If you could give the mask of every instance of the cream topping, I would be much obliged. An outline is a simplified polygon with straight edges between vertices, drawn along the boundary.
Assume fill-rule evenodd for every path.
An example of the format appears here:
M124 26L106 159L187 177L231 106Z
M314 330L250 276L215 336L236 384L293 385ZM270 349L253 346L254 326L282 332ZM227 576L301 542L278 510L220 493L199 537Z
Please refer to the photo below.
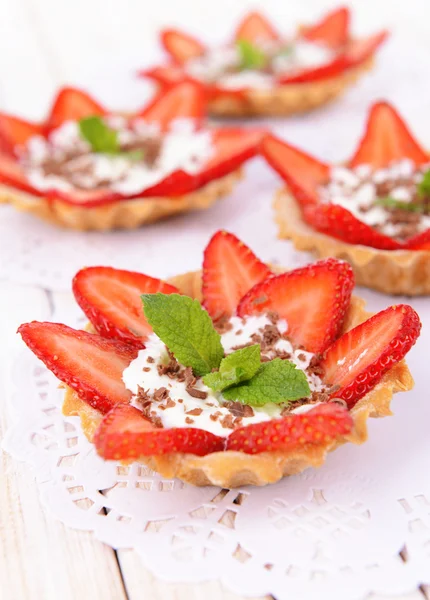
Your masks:
M399 161L392 162L387 168L373 169L370 165L362 164L353 169L337 166L331 169L329 183L319 189L323 202L340 205L349 210L356 218L386 235L395 238L403 239L424 231L430 227L430 214L410 213L406 211L396 212L377 204L377 200L388 196L396 200L409 203L417 200L417 185L422 179L423 175L430 167L430 163L417 167L409 158Z
M321 44L298 39L288 44L280 43L260 44L261 49L266 52L269 60L265 70L249 69L240 70L240 54L238 48L231 46L211 49L203 55L189 61L186 65L186 70L192 77L208 83L216 83L225 89L256 88L269 88L274 86L278 78L284 75L290 75L305 69L316 68L328 63L335 57L335 51ZM287 45L288 50L284 51Z
M145 347L124 371L123 380L126 386L134 395L132 404L142 410L142 394L139 390L144 390L144 399L150 405L145 408L152 418L159 419L164 428L181 427L197 427L221 436L227 436L232 430L232 413L224 404L222 393L216 392L205 386L201 379L197 379L193 389L206 393L205 399L193 397L187 390L187 382L171 378L166 374L160 374L158 365L167 363L169 358L165 344L153 333L145 343ZM265 315L242 318L232 317L229 322L231 327L221 335L222 343L226 354L232 352L236 347L255 342L251 336L260 334L268 327L273 327L273 321ZM274 345L270 353L265 353L263 344L262 355L272 359L277 351L291 354L289 360L293 361L298 367L306 372L311 391L324 391L324 386L318 375L305 371L314 355L299 349L295 349L287 338L281 337ZM254 407L246 411L253 414L240 416L240 422L236 421L235 426L261 422L280 417L285 406L269 403L261 407ZM276 327L279 335L284 336L288 331L287 323L283 320L277 320ZM305 403L291 412L303 412L314 407L315 403ZM167 392L162 399L153 398L159 388L166 388Z
M194 122L187 119L181 119L173 122L169 130L161 135L157 126L140 119L128 122L125 118L115 116L106 118L107 125L118 131L119 143L132 145L143 139L156 142L160 141L157 155L153 164L149 164L143 160L135 160L125 154L113 155L92 152L89 144L81 138L77 122L68 121L52 132L47 139L37 135L30 139L21 155L21 161L31 184L40 191L54 190L69 191L77 188L90 190L105 186L111 191L126 195L137 194L155 185L177 170L182 170L190 174L198 173L213 154L213 149L211 133L207 130L196 131ZM68 177L49 173L45 167L48 159L55 161L65 161L63 172Z

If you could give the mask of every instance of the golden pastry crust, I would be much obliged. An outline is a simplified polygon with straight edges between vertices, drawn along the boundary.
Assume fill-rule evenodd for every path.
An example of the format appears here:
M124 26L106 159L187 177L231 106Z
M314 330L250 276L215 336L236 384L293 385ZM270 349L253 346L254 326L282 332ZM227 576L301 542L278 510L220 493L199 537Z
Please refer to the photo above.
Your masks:
M367 417L383 417L391 414L390 403L394 393L409 390L413 387L413 379L405 362L401 361L386 373L377 386L357 403L351 411L354 423L353 431L349 435L341 437L337 440L319 445L307 445L293 451L268 452L252 455L234 451L219 452L200 457L190 454L179 453L152 457L143 457L139 460L165 477L171 478L175 477L197 486L214 485L228 488L249 485L256 485L260 486L275 482L285 476L298 473L309 467L317 467L324 463L327 453L345 442L362 443L367 439ZM92 440L95 431L102 418L101 414L81 400L72 389L67 387L63 407L63 413L68 416L77 415L81 418L82 427L88 439ZM170 282L177 286L182 293L201 299L201 272L192 272L172 278ZM353 296L344 324L344 332L367 319L370 315L364 309L364 301Z
M121 200L108 204L96 207L88 207L76 205L72 205L61 200L50 200L32 195L4 185L0 186L0 203L10 203L18 209L35 215L58 226L78 230L95 230L104 231L116 229L134 229L146 224L163 219L176 214L193 210L204 210L213 204L220 198L229 194L238 180L242 177L242 171L239 169L221 178L213 180L204 186L188 194L176 197L152 197Z
M361 245L349 244L327 235L318 232L309 226L303 219L297 202L287 189L283 188L277 192L274 202L275 216L278 227L278 237L286 239L291 239L298 250L303 250L312 252L321 258L334 257L348 261L353 267L356 283L388 294L413 296L430 295L430 250L381 250Z
M210 101L208 110L211 115L222 117L274 116L286 116L310 111L331 101L339 96L365 72L371 69L374 61L372 57L361 65L350 69L333 77L318 81L295 84L285 84L269 90L259 89L251 89L246 91L243 96L219 96Z

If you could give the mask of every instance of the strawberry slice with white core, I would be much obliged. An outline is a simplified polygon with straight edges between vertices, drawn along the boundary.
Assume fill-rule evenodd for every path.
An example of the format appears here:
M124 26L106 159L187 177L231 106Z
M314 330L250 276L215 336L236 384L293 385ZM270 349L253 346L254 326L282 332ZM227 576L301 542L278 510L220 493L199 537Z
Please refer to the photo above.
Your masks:
M352 417L346 409L334 403L330 403L317 406L305 414L291 414L283 418L241 427L234 431L227 439L227 450L241 451L250 454L254 454L262 452L299 450L309 445L327 444L350 433L353 426Z
M221 230L212 237L204 253L202 294L203 292L203 303L213 320L232 315L235 311L240 299L257 283L267 278L272 274L270 270L264 263L260 261L250 249L234 235L225 231Z
M121 339L142 346L145 339L153 331L144 316L141 294L161 292L165 294L179 293L176 287L160 280L140 273L106 267L90 267L81 270L74 276L72 287L75 299L98 333L104 337Z
M298 201L303 205L317 202L318 199L317 188L328 180L330 172L330 165L322 162L302 151L272 135L266 135L261 144L261 153L270 165L285 181Z
M55 99L49 116L45 124L46 130L48 132L59 127L66 121L77 121L86 117L98 115L102 116L107 114L106 109L88 94L82 90L72 87L65 87L60 90Z
M358 148L349 163L350 168L363 164L368 164L376 168L384 168L392 162L397 160L410 159L417 165L424 164L429 161L429 156L415 139L404 121L392 105L386 102L378 102L371 107L364 136L361 140Z
M385 309L343 335L327 349L321 365L324 370L324 382L341 387L334 395L345 400L350 408L354 406L357 401L373 389L387 371L401 360L415 343L420 333L421 325L419 317L413 308L407 305L397 305Z
M261 13L255 11L249 13L242 21L237 28L235 34L235 40L246 40L252 43L258 43L270 41L275 41L279 39L279 34L272 25Z
M317 23L311 26L304 26L299 34L308 41L319 43L334 49L344 46L348 42L349 34L350 12L347 7L341 7L326 15Z
M132 394L126 389L122 380L122 373L137 355L138 349L129 344L116 340L107 340L98 335L76 330L61 324L32 322L21 325L18 330L26 344L57 378L76 391L80 398L96 409L103 413L108 412L116 403L129 403Z
M206 112L206 93L204 88L201 84L191 81L183 81L165 90L161 90L160 92L148 106L137 115L146 121L157 123L162 130L166 130L172 122L177 119L192 119L198 122L202 120Z
M254 314L274 312L287 321L288 328L287 334L294 344L310 352L321 353L335 340L341 329L354 285L353 271L348 263L330 258L268 279L254 286L244 297L238 305L237 314L241 317Z
M190 35L175 29L166 29L161 32L161 41L163 46L177 64L182 64L205 53L205 46L196 39Z
M94 443L98 453L105 459L131 461L143 456L154 456L182 452L201 456L224 449L224 439L210 432L195 428L173 428L169 429L157 428L147 419L143 416L141 411L129 405L117 405L104 418L94 436Z
M0 113L0 151L12 156L15 156L17 147L24 146L31 137L38 135L43 135L44 129L42 125L24 120L4 113Z

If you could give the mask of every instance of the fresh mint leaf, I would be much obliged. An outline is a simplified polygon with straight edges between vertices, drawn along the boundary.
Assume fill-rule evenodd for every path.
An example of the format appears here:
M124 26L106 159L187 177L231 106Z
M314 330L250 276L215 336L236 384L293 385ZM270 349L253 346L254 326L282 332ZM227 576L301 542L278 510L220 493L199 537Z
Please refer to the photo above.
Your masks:
M216 391L221 391L228 387L250 379L256 374L259 369L261 364L261 360L260 356L261 352L260 345L257 344L237 350L226 357L222 360L218 371L209 373L203 378L203 382L209 387Z
M240 59L240 63L239 68L242 70L256 70L264 68L267 63L267 56L261 49L247 40L243 39L237 41L236 44Z
M227 400L239 401L254 406L262 406L270 402L275 403L290 402L310 395L310 388L305 373L296 367L291 361L275 358L274 360L262 364L256 375L247 381L224 390L223 395Z
M421 181L417 186L417 191L419 196L422 197L429 197L430 195L430 169L423 174L423 177Z
M79 121L79 130L82 138L89 143L93 152L100 153L117 154L120 152L120 148L118 138L118 132L108 127L101 117L97 116L85 117Z
M390 208L407 211L408 212L423 212L423 206L419 203L409 202L398 200L389 196L385 197L379 198L375 201L375 205Z
M145 294L141 296L143 302L145 317L155 333L166 345L180 363L187 367L191 367L196 375L201 376L205 375L214 369L218 369L224 356L224 352L221 342L221 337L215 329L208 313L203 309L198 301L184 295L155 293L157 294Z

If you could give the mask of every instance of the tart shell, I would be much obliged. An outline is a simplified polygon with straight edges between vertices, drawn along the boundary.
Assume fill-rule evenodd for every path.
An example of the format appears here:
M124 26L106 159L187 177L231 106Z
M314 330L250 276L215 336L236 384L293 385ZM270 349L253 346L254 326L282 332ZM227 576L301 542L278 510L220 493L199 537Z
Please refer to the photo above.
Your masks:
M190 193L175 197L150 197L121 200L95 207L88 207L71 204L58 199L51 199L35 196L8 186L0 186L0 203L10 203L19 210L30 213L46 221L65 228L85 231L92 230L106 231L116 229L134 229L146 224L153 222L184 212L195 210L204 210L213 204L220 198L229 194L238 180L242 177L241 168L225 176L211 181L202 187Z
M280 85L273 89L250 89L245 91L240 95L220 95L209 102L209 113L214 116L225 117L272 116L286 116L310 111L331 101L346 91L347 87L354 83L365 72L371 70L374 60L370 58L358 67L352 68L336 76L318 81L295 84Z
M285 187L278 191L274 201L275 217L278 227L278 237L292 240L296 249L312 252L320 258L334 257L348 261L353 268L357 284L393 295L420 296L430 294L430 250L382 250L360 245L350 244L316 231L303 220L300 209L296 201Z
M188 483L199 486L213 485L230 488L252 485L260 486L276 482L285 476L299 473L309 467L317 467L323 465L328 452L347 442L362 444L367 438L367 417L383 417L391 414L390 403L394 393L409 390L413 387L413 379L405 362L401 361L386 373L374 389L359 401L350 412L354 422L353 430L349 435L340 437L334 441L318 445L306 444L302 448L289 451L265 452L253 455L235 451L216 452L202 457L181 453L150 457L141 457L139 461L167 478L176 477ZM100 413L81 400L71 388L66 388L63 413L68 416L79 416L85 434L90 442L102 418ZM201 299L201 272L192 272L172 278L170 282L178 287L182 293L196 298ZM364 301L357 297L353 297L345 320L344 331L349 330L365 320L370 316L364 309Z

